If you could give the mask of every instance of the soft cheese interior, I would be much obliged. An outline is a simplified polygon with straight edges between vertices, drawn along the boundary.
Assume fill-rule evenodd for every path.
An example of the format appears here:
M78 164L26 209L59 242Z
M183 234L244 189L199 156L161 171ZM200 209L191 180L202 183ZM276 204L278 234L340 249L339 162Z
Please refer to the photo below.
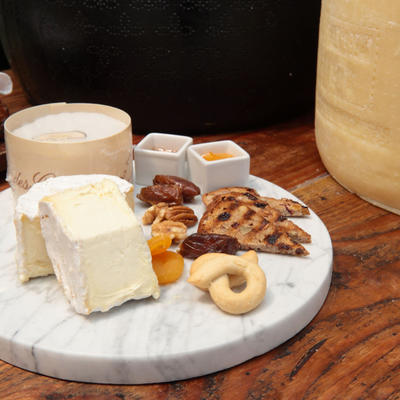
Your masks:
M152 268L151 255L140 224L115 183L106 179L100 182L73 189L69 189L44 198L39 203L40 223L48 254L51 260L57 277L64 289L65 294L78 313L88 314L94 311L106 311L131 299L140 299L150 296L159 298L159 288L157 278Z
M53 268L47 253L44 240L42 234L39 219L39 202L42 198L59 192L69 188L77 188L92 183L98 182L106 178L111 180L118 185L119 189L124 196L129 205L133 209L134 205L133 196L133 185L127 181L115 176L96 174L84 175L63 176L47 179L47 180L36 184L26 193L18 198L15 211L14 220L17 236L17 241L16 260L19 279L24 282L31 278L53 274Z

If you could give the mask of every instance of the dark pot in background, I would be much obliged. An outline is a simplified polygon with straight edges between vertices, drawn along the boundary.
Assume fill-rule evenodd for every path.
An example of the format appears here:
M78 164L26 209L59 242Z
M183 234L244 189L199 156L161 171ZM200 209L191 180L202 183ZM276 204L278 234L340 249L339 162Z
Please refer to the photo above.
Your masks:
M1 35L4 48L12 68L17 74L32 103L39 104L58 101L103 103L124 109L132 116L134 132L141 133L155 131L193 134L211 131L249 129L298 114L312 107L314 98L320 0L274 0L195 0L191 1L141 0L57 0L0 0L1 22Z

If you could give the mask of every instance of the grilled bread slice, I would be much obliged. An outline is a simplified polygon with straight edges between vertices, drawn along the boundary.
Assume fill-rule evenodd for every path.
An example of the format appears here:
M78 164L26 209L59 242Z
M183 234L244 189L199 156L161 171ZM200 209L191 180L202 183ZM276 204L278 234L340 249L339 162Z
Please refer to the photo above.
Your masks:
M266 207L261 209L254 205L243 202L233 199L234 200L220 200L212 202L199 222L198 233L210 233L225 234L236 238L238 241L242 250L247 250L251 249L266 252L303 256L309 254L307 250L289 236L289 229L280 223L281 214L270 207Z
M246 187L224 187L226 188L221 188L214 191L209 192L202 195L202 200L206 207L208 207L215 198L221 195L231 195L232 193L245 195L250 196L259 197L259 196L258 192L254 189Z
M215 196L213 200L208 207L209 208L221 201L237 201L247 205L256 212L263 213L269 221L274 223L288 233L288 234L294 241L302 243L311 243L311 236L297 225L286 218L286 216L281 215L280 211L268 205L267 203L258 201L251 200L246 194L238 193L233 192L233 193L226 195L221 195Z
M207 208L213 201L217 200L223 196L228 197L233 197L241 201L251 203L261 208L269 206L277 210L281 215L295 217L310 215L309 209L298 202L287 198L277 199L259 195L257 191L251 188L243 187L227 187L203 194L202 199Z
M275 224L276 225L286 232L290 238L296 242L303 243L311 243L311 235L305 231L297 225L291 221L286 219L276 221Z

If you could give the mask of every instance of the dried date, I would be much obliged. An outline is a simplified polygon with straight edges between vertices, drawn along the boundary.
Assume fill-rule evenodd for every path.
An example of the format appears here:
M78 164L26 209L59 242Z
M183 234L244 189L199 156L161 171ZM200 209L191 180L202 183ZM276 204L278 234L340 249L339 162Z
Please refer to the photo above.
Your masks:
M182 187L183 199L185 201L190 201L196 196L200 194L200 188L190 181L183 178L177 176L165 175L156 175L153 180L153 184L165 184L178 185Z
M149 186L142 188L140 192L137 196L137 198L149 204L153 205L157 204L161 202L177 205L182 204L183 200L182 189L180 186L176 185L160 184Z
M194 233L186 238L180 245L179 250L180 254L184 257L194 259L206 253L218 253L235 254L239 250L240 246L236 238L227 235L217 234L206 234Z

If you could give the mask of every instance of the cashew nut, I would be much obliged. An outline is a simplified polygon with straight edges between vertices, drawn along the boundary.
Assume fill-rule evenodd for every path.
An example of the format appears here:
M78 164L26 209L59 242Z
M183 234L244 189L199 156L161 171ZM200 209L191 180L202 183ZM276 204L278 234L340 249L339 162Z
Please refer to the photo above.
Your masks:
M232 255L217 253L207 253L197 258L192 264L188 282L202 289L207 289L216 305L224 311L233 314L243 314L257 307L262 301L265 295L266 289L266 279L263 270L259 267L257 255L255 251L251 250L241 256ZM243 283L243 278L246 282L246 287L240 292L236 292L232 291L231 287Z

